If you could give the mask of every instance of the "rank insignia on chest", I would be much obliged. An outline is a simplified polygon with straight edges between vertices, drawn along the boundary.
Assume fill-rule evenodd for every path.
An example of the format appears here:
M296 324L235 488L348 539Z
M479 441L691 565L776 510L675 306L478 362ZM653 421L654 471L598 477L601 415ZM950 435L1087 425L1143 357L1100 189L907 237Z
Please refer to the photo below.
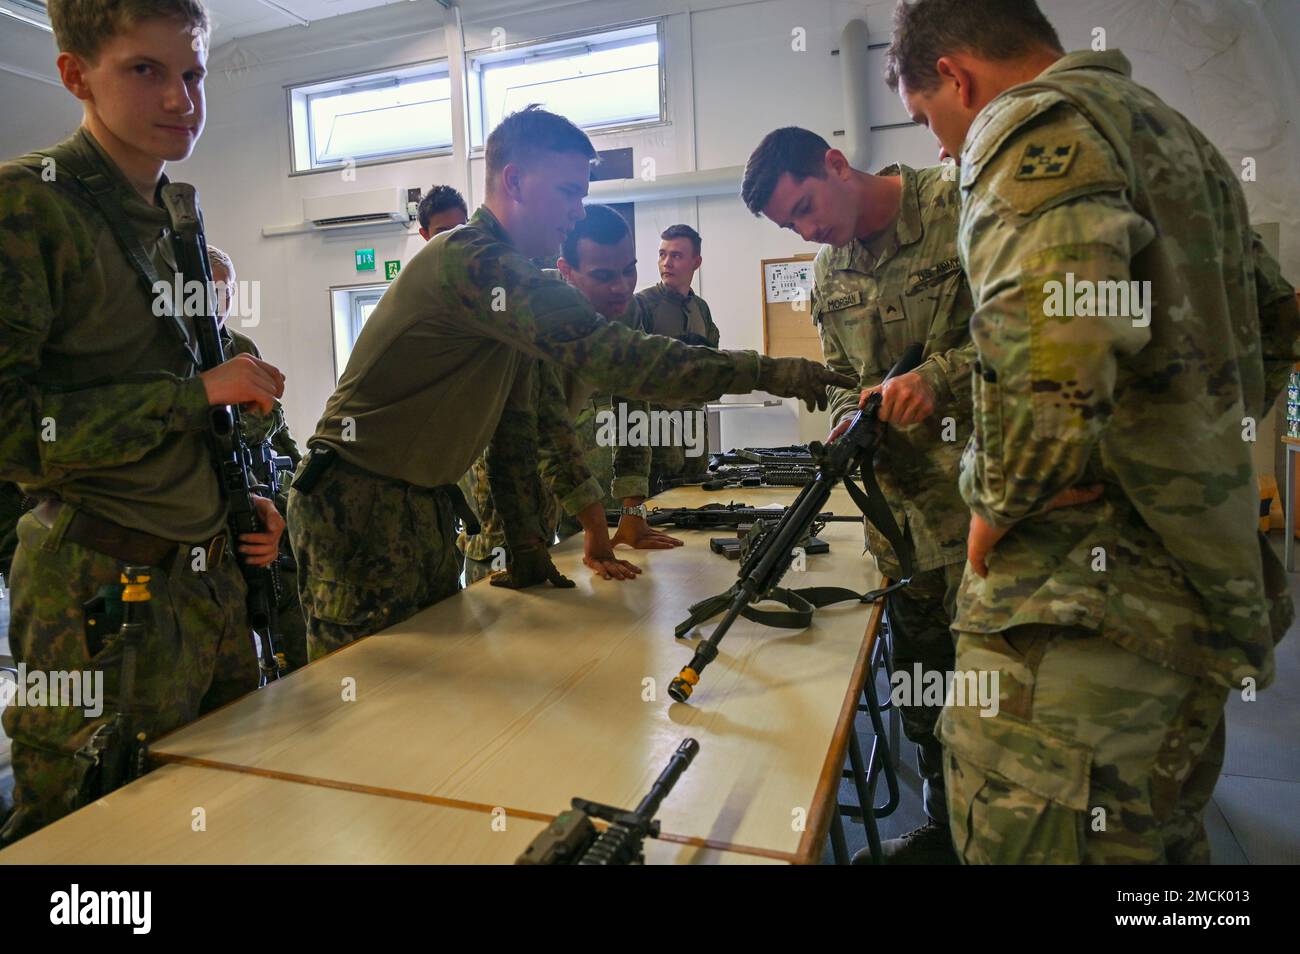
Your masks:
M1028 144L1021 157L1015 177L1019 180L1030 180L1059 177L1066 174L1077 152L1078 142L1066 145L1047 146L1035 143Z
M854 292L842 294L828 298L825 302L822 310L827 311L836 311L860 303L862 299L861 292Z

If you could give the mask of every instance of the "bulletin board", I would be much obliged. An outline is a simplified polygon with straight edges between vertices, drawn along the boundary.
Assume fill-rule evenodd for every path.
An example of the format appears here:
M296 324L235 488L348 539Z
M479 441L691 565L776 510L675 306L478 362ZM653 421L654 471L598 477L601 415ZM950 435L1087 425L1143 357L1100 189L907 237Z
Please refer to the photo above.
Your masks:
M771 356L783 357L792 356L804 357L820 363L824 361L820 338L811 318L811 300L814 254L802 254L794 257L763 259L760 268L761 294L763 317L764 353Z

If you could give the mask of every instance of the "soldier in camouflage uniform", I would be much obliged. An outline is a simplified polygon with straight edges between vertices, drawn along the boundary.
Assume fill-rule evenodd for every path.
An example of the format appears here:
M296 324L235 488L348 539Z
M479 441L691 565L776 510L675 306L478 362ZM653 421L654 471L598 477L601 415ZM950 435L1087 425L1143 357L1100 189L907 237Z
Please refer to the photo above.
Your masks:
M928 825L881 845L889 863L954 863L944 792L942 747L934 734L941 704L923 704L916 672L947 674L954 668L951 628L964 562L969 513L956 486L962 449L971 432L970 373L974 355L968 325L973 304L955 252L959 200L956 181L943 166L917 170L894 164L873 175L856 170L818 134L794 126L770 132L748 161L742 194L749 208L811 240L827 241L816 257L811 311L829 367L858 377L859 387L874 391L911 342L924 343L924 361L912 372L892 380L882 391L882 419L889 422L874 464L878 482L912 550L911 583L886 597L893 671L900 675L899 710L907 737L915 743ZM901 559L874 525L866 520L867 545L884 574L897 581L905 576ZM864 395L856 388L831 391L832 439L846 428Z
M956 849L967 862L1207 862L1210 856L1201 818L1223 758L1225 696L1265 685L1274 677L1273 648L1293 616L1281 566L1257 528L1257 498L1249 441L1299 355L1294 295L1250 228L1244 195L1231 166L1190 122L1130 79L1129 63L1120 52L1063 52L1054 30L1031 0L973 5L957 0L924 0L898 9L888 72L913 118L931 127L948 153L961 156L959 251L977 303L971 330L977 349L973 394L975 433L962 464L961 491L973 513L956 629L958 670L988 671L1000 677L997 714L951 697L940 721Z
M241 412L241 423L249 447L289 460L286 468L277 469L273 483L269 468L258 459L255 463L255 477L260 485L270 487L277 510L283 518L287 509L288 485L293 471L301 461L302 455L289 430L282 405L277 399L270 414L265 415L252 411ZM306 624L297 593L293 556L288 534L281 534L281 594L277 609L279 631L276 635L275 650L284 657L285 672L301 667L307 663ZM227 320L237 279L233 263L226 253L210 245L207 253L217 297L218 314L224 352L227 358L246 353L260 360L262 356L254 341L228 325Z
M665 337L647 336L601 318L571 286L546 277L527 259L554 252L581 215L594 150L583 132L561 117L533 107L508 116L490 135L487 148L488 199L466 226L439 235L422 248L394 282L367 323L313 437L290 492L289 519L312 655L372 633L458 591L458 570L452 514L459 480L486 445L491 499L506 528L507 568L489 582L515 588L543 583L572 586L551 564L538 509L543 496L537 469L537 409L532 403L539 358L576 372L592 387L645 398L706 400L726 392L748 393L756 387L825 405L825 386L854 382L813 362L688 347ZM587 564L600 573L617 558L609 551L586 554ZM605 519L599 499L583 515L584 521ZM581 449L575 437L562 452L581 459Z
M64 83L84 102L84 124L74 136L51 150L0 165L0 476L41 501L18 525L19 542L12 566L11 640L14 656L32 672L104 672L105 706L98 718L70 705L8 706L2 718L12 745L15 808L0 834L6 844L60 817L84 801L89 761L75 756L118 707L120 576L123 563L151 565L152 617L137 661L134 700L138 727L151 739L256 687L259 669L249 638L243 579L231 552L224 505L205 436L212 405L253 403L266 412L283 390L283 375L266 363L244 355L203 374L196 373L194 328L149 280L148 270L174 279L167 215L158 198L165 162L187 157L203 124L202 74L208 17L200 3L178 0L172 5L94 0L53 0L49 5ZM283 523L267 500L258 509L269 531L240 539L239 550L259 565L274 559ZM146 79L127 68L147 50L153 65ZM135 270L122 247L130 242L143 260Z
M577 412L574 421L548 422L540 417L546 405L538 395L540 471L548 491L542 515L544 528L565 537L582 529L575 516L598 498L606 509L635 511L647 497L651 449L597 439L603 413L619 414L618 405L626 402L629 411L646 411L646 404L595 393L574 374L543 365L543 374L555 375L570 413ZM626 222L618 212L604 205L587 205L586 215L565 239L556 274L582 293L594 309L635 330L645 331L646 317L634 292L637 271L634 239ZM504 532L492 506L487 481L485 456L478 457L468 476L467 491L479 516L482 532L472 537L462 533L458 542L468 558L467 576L471 582L489 573L494 552L500 560L505 551ZM672 548L682 542L647 525L643 515L624 513L612 542L645 549ZM575 430L584 452L585 471L576 471L565 456L554 452L553 430ZM593 528L598 544L609 535L604 523Z
M0 482L0 572L7 580L10 574L10 568L17 543L17 524L22 515L30 509L34 502L26 496L17 484L6 482Z
M685 224L676 224L662 231L658 258L660 282L639 292L636 296L648 317L647 333L666 335L692 345L719 346L720 333L712 318L708 305L691 287L694 276L702 264L701 237L696 230ZM676 414L698 414L699 454L692 454L683 443L653 447L650 477L651 492L658 492L663 479L677 477L698 477L708 469L707 413L701 405L675 404L650 406L651 411L673 410Z

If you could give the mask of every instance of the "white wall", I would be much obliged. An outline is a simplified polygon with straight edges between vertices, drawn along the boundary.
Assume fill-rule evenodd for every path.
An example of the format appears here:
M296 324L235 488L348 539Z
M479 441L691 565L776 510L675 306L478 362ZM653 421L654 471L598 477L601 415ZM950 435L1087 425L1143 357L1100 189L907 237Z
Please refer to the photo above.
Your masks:
M195 182L203 198L210 240L232 253L242 278L262 281L262 325L249 331L290 380L285 409L299 439L308 437L333 386L327 287L358 281L351 253L355 247L375 247L377 260L410 257L421 245L419 237L376 231L264 238L260 228L301 219L301 196L393 185L426 187L440 181L465 189L465 167L450 157L358 168L352 184L331 173L290 178L283 85L444 55L440 7L424 2L391 6L217 46L210 65L208 128L192 160L172 168L172 177ZM485 48L499 26L509 42L666 16L668 123L636 132L593 136L597 149L631 146L638 161L652 155L659 174L742 164L763 134L780 125L803 124L840 145L843 125L838 58L831 55L845 21L864 16L875 40L888 40L891 0L858 3L841 0L589 0L585 2L488 0L465 6L467 47ZM1295 122L1300 3L1293 0L1185 0L1177 4L1139 0L1042 0L1067 49L1087 47L1094 27L1105 27L1109 46L1129 52L1136 77L1190 116L1235 164L1248 154L1259 161L1258 181L1245 185L1255 220L1281 222L1283 265L1293 280L1300 278L1300 188L1293 159L1300 151ZM750 215L737 198L717 197L637 204L637 245L643 285L653 283L659 230L679 220L694 225L703 234L705 264L696 281L719 323L724 347L761 348L759 260L816 249ZM76 121L7 98L0 107L0 139L11 154L37 146ZM936 160L937 147L927 131L913 127L877 131L871 139L871 168L896 161L922 166ZM881 82L869 92L873 126L907 122L903 109ZM482 199L482 160L470 160L472 202ZM806 30L806 53L790 48L794 28ZM56 89L35 90L42 105ZM723 441L744 443L740 432Z

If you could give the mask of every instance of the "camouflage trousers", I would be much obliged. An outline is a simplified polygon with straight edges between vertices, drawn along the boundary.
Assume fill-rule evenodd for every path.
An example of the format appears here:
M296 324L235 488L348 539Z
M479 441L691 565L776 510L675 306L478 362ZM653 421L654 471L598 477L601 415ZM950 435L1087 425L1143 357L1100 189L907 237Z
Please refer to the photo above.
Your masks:
M1209 846L1201 819L1223 764L1225 688L1160 666L1119 647L1096 632L1067 627L1026 624L998 634L958 633L957 669L998 673L998 711L986 718L974 704L948 704L940 720L954 848L966 863L1209 863Z
M451 498L445 490L424 488L376 475L337 459L308 494L292 488L289 495L288 524L298 568L299 595L306 620L308 655L312 661L343 646L406 619L425 608L459 591L461 570Z
M0 845L11 843L74 810L87 765L73 755L117 710L121 655L120 630L107 624L101 589L119 584L122 562L62 538L74 509L65 506L50 528L28 513L18 523L19 544L12 566L10 641L16 660L31 674L103 672L103 712L93 717L85 714L86 705L9 705L3 713L4 730L12 741L15 809L0 834ZM189 553L182 547L170 566L155 567L149 583L152 617L137 656L133 705L138 727L150 741L258 687L258 670L245 608L246 590L233 554L228 550L203 573L192 569Z
M675 413L698 413L703 425L699 436L701 453L693 456L687 452L693 449L683 446L655 446L652 450L650 477L650 492L653 497L658 491L659 481L664 478L683 477L695 478L707 473L709 460L708 444L707 413L703 408L689 407L678 409ZM661 407L651 406L651 413L665 410Z
M956 598L965 565L964 561L913 574L908 586L887 595L886 604L890 638L891 678L898 672L909 685L919 682L914 676L919 665L921 673L937 672L944 675L954 669L954 639L950 627L955 617ZM943 703L927 704L911 693L900 694L898 709L905 735L916 747L918 771L922 781L924 810L932 822L944 826L948 825L948 813L945 795L942 746L935 731Z

